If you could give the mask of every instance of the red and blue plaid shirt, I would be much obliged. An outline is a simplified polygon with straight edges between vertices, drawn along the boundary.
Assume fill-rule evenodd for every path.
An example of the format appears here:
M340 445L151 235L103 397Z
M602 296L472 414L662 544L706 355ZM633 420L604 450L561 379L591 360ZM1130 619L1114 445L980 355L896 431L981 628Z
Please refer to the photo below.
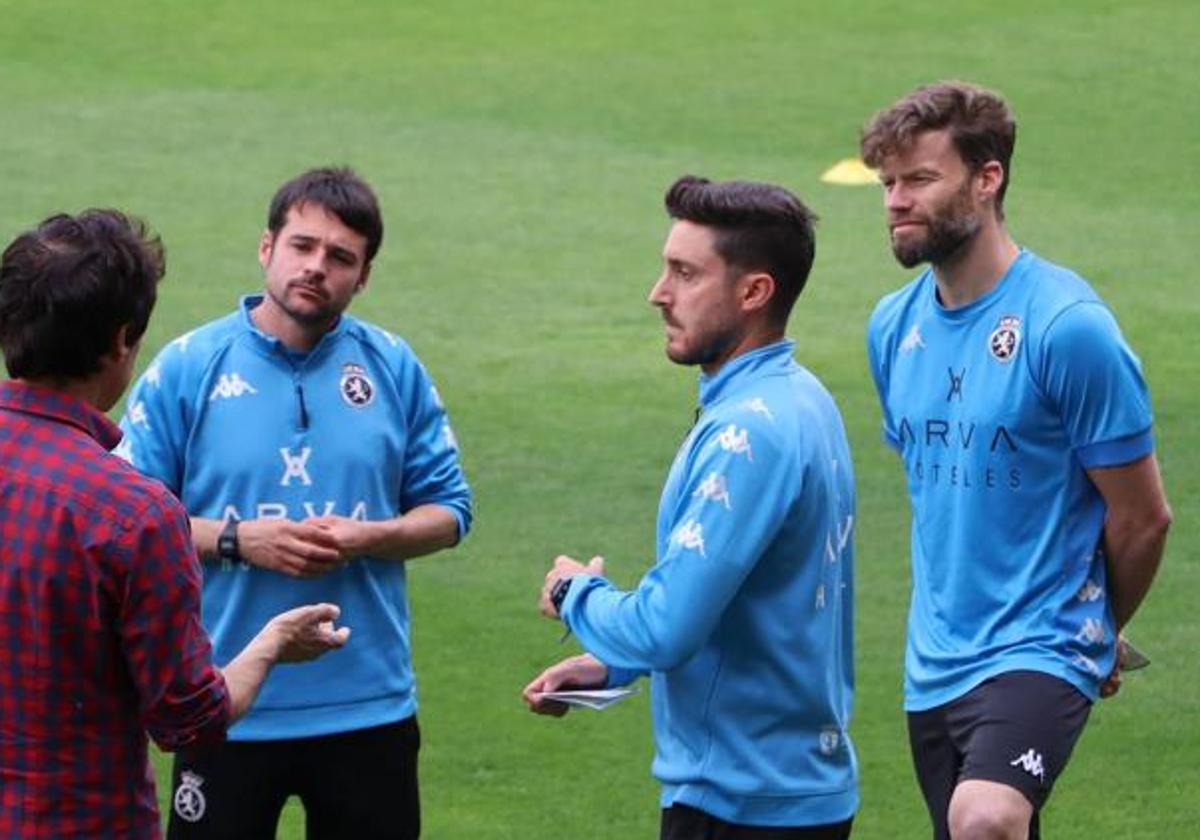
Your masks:
M212 664L210 642L200 623L201 571L194 552L185 511L166 489L108 452L121 439L119 428L88 404L55 391L12 380L0 383L0 838L159 837L160 827L146 731L165 749L222 737L231 712L225 680Z

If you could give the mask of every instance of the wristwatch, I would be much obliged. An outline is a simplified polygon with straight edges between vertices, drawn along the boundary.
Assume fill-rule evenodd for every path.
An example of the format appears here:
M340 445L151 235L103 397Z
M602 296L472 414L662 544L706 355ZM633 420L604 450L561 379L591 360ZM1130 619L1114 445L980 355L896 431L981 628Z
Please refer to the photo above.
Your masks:
M562 606L569 592L573 577L564 577L557 580L551 589L549 599L556 613L561 617L561 612Z
M224 561L240 561L238 539L238 530L239 520L233 517L227 518L217 540L217 557Z

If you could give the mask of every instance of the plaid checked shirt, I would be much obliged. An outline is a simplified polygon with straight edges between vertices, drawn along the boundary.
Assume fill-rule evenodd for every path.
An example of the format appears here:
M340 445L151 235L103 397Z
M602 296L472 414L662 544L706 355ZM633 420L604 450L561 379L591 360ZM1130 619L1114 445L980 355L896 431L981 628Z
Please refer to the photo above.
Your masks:
M22 382L0 382L0 838L159 837L160 830L153 776L147 753L146 731L165 749L222 737L231 711L224 679L212 665L210 642L200 623L201 572L190 537L186 513L168 491L107 451L121 439L120 429L90 405L57 392Z

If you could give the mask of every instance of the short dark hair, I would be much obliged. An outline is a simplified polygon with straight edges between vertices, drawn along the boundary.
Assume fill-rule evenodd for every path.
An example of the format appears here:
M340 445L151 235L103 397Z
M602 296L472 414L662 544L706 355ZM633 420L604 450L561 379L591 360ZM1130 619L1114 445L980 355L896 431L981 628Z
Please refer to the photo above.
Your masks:
M692 175L685 175L674 182L666 192L664 202L670 217L715 229L714 247L718 255L736 272L765 271L775 280L775 292L768 306L768 312L776 323L785 324L796 300L804 288L815 257L815 224L818 218L794 194L776 185L745 181L716 182Z
M1003 218L1003 201L1009 180L1011 160L1015 146L1017 125L1009 106L999 94L977 85L959 81L945 81L919 87L888 108L877 113L863 131L861 142L862 156L866 164L877 169L886 157L911 145L918 135L928 131L948 129L951 140L964 163L974 172L990 161L997 161L1003 166L1003 177L996 196L997 213Z
M21 234L5 249L0 264L0 342L9 376L17 378L83 379L97 372L121 327L126 327L125 343L132 348L143 335L156 300L157 284L165 272L165 256L161 242L140 220L113 209L89 209L76 216L61 214L50 216L33 229Z
M309 170L283 184L276 192L270 204L267 226L273 237L286 225L288 210L310 202L319 205L336 216L348 227L366 238L365 262L369 264L378 252L383 236L383 225L377 198L370 186L349 167L322 167Z

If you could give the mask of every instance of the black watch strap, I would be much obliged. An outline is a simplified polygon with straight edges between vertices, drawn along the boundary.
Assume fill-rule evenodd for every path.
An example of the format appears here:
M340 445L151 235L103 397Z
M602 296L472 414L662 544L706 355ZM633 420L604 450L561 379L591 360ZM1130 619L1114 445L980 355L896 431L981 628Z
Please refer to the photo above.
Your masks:
M238 530L239 520L230 516L226 521L217 539L217 557L222 560L235 561L240 559L238 539Z
M553 586L550 593L550 601L556 613L561 616L562 606L569 592L573 577L565 577L557 580Z

